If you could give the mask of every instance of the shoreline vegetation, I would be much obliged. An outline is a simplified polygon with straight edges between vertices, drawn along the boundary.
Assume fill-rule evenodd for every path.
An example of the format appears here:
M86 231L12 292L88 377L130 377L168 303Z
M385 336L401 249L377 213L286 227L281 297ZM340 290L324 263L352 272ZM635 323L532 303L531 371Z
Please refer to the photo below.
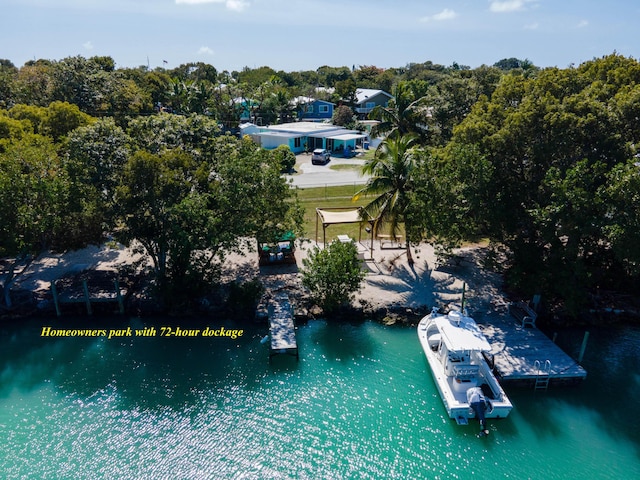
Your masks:
M247 318L264 291L287 287L299 297L300 311L316 317L317 310L299 284L299 273L284 287L271 286L281 274L264 274L254 263L256 242L284 256L277 242L287 234L301 239L313 235L316 206L357 206L374 239L403 239L385 250L381 243L350 308L368 315L456 304L466 284L469 303L477 312L502 312L509 299L526 301L541 295L540 322L608 322L603 317L637 316L640 285L640 209L634 208L640 195L640 61L614 53L566 68L538 68L529 61L512 58L472 69L455 63L448 67L427 62L385 69L373 66L323 67L307 72L277 72L267 66L227 73L200 62L169 69L117 68L113 58L104 56L33 60L20 67L0 58L0 314L12 314L20 304L50 308L45 278L31 277L37 285L28 287L23 277L42 260L73 270L53 285L63 302L80 281L73 306L92 314L87 296L105 294L95 310L112 308L106 291L126 292L116 298L118 311L167 312L205 311ZM272 139L257 128L307 119L316 100L335 108L332 122L381 141L361 158L365 184L320 202L321 192L293 188L288 177L299 160L294 153L321 147L338 153L348 139L301 132ZM70 262L42 252L83 252L90 247L104 258ZM133 258L114 267L118 249L101 250L104 240L129 247ZM328 243L338 235L360 240L351 225L333 227ZM241 135L241 123L254 122L255 134ZM340 298L340 294L324 297L304 278L315 298ZM94 287L97 275L110 288ZM323 280L326 291L337 284ZM481 239L487 242L486 248L473 245Z
M21 273L13 295L15 306L11 312L3 312L0 317L4 321L19 321L26 318L56 317L51 287L52 282L67 284L78 298L74 303L65 303L61 309L61 319L92 316L96 318L116 316L120 313L144 318L155 317L182 319L202 318L208 320L230 321L235 325L266 322L269 302L279 293L286 292L291 299L297 323L319 318L353 322L371 320L387 325L414 325L436 305L445 310L460 308L464 289L466 297L465 306L473 316L508 315L508 303L517 299L507 297L500 274L485 269L482 264L486 260L487 246L475 245L459 249L456 261L442 263L429 243L414 247L416 263L410 267L401 249L382 249L379 242L374 243L374 260L361 262L366 276L353 301L328 315L314 302L302 284L299 266L316 243L309 240L298 241L295 265L258 266L258 252L250 251L228 255L219 285L182 309L170 312L161 306L140 274L131 274L131 267L141 259L132 250L116 244L103 244L61 254L47 254L33 262L27 271ZM638 308L630 302L626 310L607 308L590 312L578 320L556 315L539 318L539 325L570 326L622 323L638 323L640 316ZM99 297L109 293L109 285L101 293L94 288L91 313L87 312L82 290L82 278L93 288L104 273L116 274L120 272L120 286L125 293L123 297L124 312L119 312L116 300L102 302Z

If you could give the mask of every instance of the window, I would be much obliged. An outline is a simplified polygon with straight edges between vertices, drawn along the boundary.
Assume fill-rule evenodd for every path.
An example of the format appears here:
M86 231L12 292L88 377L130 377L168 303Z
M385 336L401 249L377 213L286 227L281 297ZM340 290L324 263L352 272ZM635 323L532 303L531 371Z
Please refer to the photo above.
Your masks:
M319 113L328 113L329 111L329 106L327 105L319 105Z
M294 148L300 148L301 144L301 139L300 137L296 137L295 139L294 137Z
M306 108L306 113L313 113L313 105L307 105Z
M365 107L368 109L372 109L376 106L375 102L366 102Z

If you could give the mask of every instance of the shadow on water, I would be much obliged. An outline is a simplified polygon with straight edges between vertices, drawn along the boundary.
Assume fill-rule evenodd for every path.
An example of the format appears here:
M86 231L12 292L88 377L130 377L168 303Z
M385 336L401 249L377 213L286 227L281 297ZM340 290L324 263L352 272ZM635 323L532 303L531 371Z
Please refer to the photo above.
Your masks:
M345 322L321 320L317 320L310 324L312 331L309 337L309 342L325 355L328 361L332 362L372 357L377 347L375 340L368 334L366 329L363 328L364 322Z
M587 328L590 332L582 365L587 369L588 375L582 388L568 390L567 401L594 411L597 415L599 426L615 438L624 435L635 444L637 452L640 456L640 419L637 408L640 397L640 360L640 326L613 326L597 328ZM559 337L558 343L564 350L577 356L583 339L585 329L572 329ZM625 405L636 406L625 409Z
M4 325L0 334L0 397L7 397L14 390L29 392L48 384L68 395L77 395L84 398L115 388L124 408L182 408L199 402L203 391L251 386L268 369L268 347L259 343L262 329L252 325L234 325L215 321L204 324L202 320L179 320L182 329L213 328L244 329L244 334L235 339L210 337L186 338L169 338L160 336L160 325L170 325L177 322L167 319L126 319L119 317L110 319L56 319L51 321L33 320L17 325ZM57 329L111 329L123 331L155 325L158 332L156 336L142 337L135 336L78 338L40 337L42 325L49 325Z
M597 328L593 327L587 329L590 333L582 365L587 371L587 377L582 385L571 387L551 387L546 391L536 392L532 389L508 388L507 393L514 404L514 414L520 416L541 439L552 439L562 434L563 429L560 424L566 422L572 413L580 410L589 412L600 430L607 432L613 439L618 439L622 436L635 446L636 451L640 456L640 418L635 407L625 408L624 405L637 405L640 397L640 357L637 353L640 349L640 326L611 326ZM574 358L578 357L584 335L584 327L559 331L557 342L560 347Z

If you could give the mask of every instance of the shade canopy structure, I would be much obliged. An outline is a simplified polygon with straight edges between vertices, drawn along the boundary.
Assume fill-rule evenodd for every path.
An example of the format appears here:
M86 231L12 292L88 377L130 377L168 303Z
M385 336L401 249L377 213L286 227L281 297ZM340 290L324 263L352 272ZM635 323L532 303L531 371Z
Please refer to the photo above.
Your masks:
M273 240L267 240L262 238L258 238L259 266L283 263L292 264L296 264L295 251L295 235L291 230Z
M371 237L370 246L370 250L371 258L373 258L373 227L375 220L368 215L361 207L345 207L341 208L316 208L316 245L318 242L318 230L319 222L322 222L323 234L323 245L326 245L326 230L328 226L336 224L360 223L358 242L361 242L361 237L362 227L365 222L369 224L368 231Z

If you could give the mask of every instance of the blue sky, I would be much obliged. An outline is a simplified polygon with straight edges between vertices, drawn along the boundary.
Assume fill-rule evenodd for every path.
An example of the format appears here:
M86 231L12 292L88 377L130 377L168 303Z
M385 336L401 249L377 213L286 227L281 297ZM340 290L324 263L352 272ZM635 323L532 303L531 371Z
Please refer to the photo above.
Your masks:
M141 65L173 67L189 62L207 62L221 71L268 65L278 71L314 70L323 65L335 66L372 65L385 68L429 61L445 65L460 64L475 67L511 57L530 60L536 65L565 67L615 52L640 59L640 3L636 0L264 0L0 0L2 23L0 30L0 56L21 67L28 60L43 58L57 60L70 56L107 55L113 57L118 67L135 67Z

